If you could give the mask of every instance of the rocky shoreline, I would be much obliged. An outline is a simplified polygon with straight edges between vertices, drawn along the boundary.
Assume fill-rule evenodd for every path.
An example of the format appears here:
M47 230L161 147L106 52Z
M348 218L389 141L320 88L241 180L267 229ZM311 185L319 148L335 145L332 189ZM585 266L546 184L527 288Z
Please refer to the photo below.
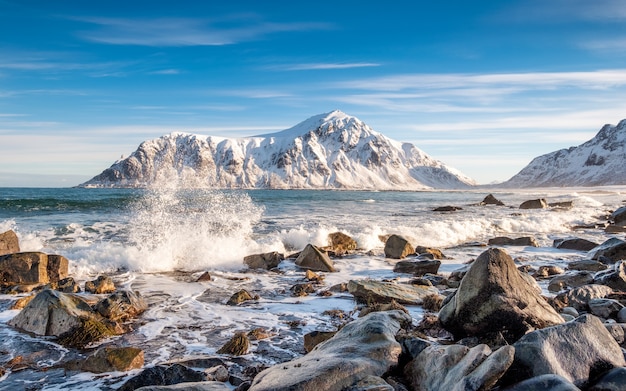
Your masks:
M351 294L356 305L351 314L338 314L332 331L314 331L301 336L304 344L299 351L270 363L257 360L251 351L281 343L266 329L238 331L214 355L188 358L147 366L141 346L113 346L105 341L130 333L143 322L142 315L151 305L139 292L116 287L113 276L100 276L80 287L68 273L69 260L60 255L20 252L17 236L11 231L0 235L0 287L3 294L19 294L10 306L21 311L7 323L19 331L54 338L55 342L83 357L56 363L67 373L104 373L133 371L117 389L124 390L388 390L622 390L626 388L626 264L626 242L616 237L599 244L575 237L554 242L554 247L580 251L584 259L568 262L565 268L554 265L535 267L512 258L506 248L510 246L537 247L534 237L494 237L486 243L467 244L485 248L477 258L453 273L438 273L446 250L417 246L401 235L384 236L384 255L397 275L410 276L407 281L355 279L327 287L324 277L336 271L334 260L360 253L354 240L341 232L329 235L327 248L309 245L299 253L285 256L278 253L251 254L242 261L247 273L280 273L277 266L288 261L301 270L301 281L284 287L285 293L293 296ZM4 360L0 354L0 380L20 371L46 372L52 368L38 365L35 358L23 357ZM596 226L616 234L626 231L626 207L621 207ZM258 293L242 289L233 293L225 304L235 308L260 300ZM544 200L530 200L515 208L568 208L568 203L551 204ZM490 194L480 203L486 207L507 207ZM425 315L417 323L406 308L422 307ZM455 213L457 206L443 206L432 213ZM210 285L213 277L205 273L192 277Z

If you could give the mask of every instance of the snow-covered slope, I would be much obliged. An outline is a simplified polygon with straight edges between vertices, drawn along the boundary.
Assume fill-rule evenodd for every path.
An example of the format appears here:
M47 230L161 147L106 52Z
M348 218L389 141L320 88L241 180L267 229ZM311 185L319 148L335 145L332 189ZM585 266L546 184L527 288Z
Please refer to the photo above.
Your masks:
M228 138L180 133L174 133L152 140L143 142L131 156L116 163L81 186L88 187L147 187L164 184L189 187L238 188L282 188L408 190L435 188L461 188L474 185L474 181L461 173L428 156L412 144L394 141L373 130L361 121L340 111L333 112L313 117L289 129L276 133L246 138Z
M537 187L622 185L626 184L626 120L621 120L617 126L604 125L594 138L576 147L561 150L537 157L531 163L510 179L501 185L507 187Z

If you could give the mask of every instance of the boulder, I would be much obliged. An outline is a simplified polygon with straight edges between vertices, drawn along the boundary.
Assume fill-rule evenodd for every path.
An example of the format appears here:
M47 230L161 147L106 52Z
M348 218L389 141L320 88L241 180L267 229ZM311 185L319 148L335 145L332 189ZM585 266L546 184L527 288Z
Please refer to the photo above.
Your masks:
M591 299L604 298L613 292L612 288L603 285L593 284L581 286L560 294L556 296L556 300L567 306L570 306L579 311L588 311L589 307L588 304Z
M546 301L539 293L534 285L527 281L517 269L513 259L502 249L492 248L482 253L473 263L463 278L457 291L446 299L439 315L442 325L457 338L468 336L478 336L494 332L503 331L506 335L514 340L532 330L562 323L563 319Z
M299 267L315 271L330 272L336 272L332 261L327 254L311 244L308 244L295 260L295 264Z
M480 203L480 205L491 205L504 206L505 204L501 201L491 194L488 194Z
M432 345L426 348L413 360L405 368L405 373L413 389L423 391L473 391L489 389L502 377L513 361L515 349L511 346L504 346L492 353L491 349L486 345L482 344L472 348L462 345Z
M525 380L508 387L502 388L501 391L580 391L580 389L563 377L558 375L546 374L547 375L542 375Z
M105 337L116 334L116 328L98 314L94 312L91 306L78 296L47 289L37 294L24 308L21 312L8 322L10 326L38 335L55 336L59 337L59 343L66 346L81 347Z
M394 391L395 389L392 385L386 382L383 378L376 376L368 376L349 387L345 391Z
M411 322L411 317L400 310L399 311L375 312L347 324L332 338L318 345L308 354L300 358L268 368L256 376L249 391L274 390L316 390L335 391L343 390L370 376L381 376L397 363L402 350L401 345L394 339L402 325Z
M135 389L137 391L230 391L233 389L222 382L216 381L202 381L200 382L186 382L170 385L160 385L146 386Z
M553 265L546 266L544 265L545 266L540 266L533 274L534 279L535 278L545 278L564 273L564 271L561 267Z
M156 386L171 385L188 382L201 382L205 380L205 376L200 372L189 368L180 364L172 364L170 365L159 365L145 369L137 375L126 381L118 390L121 391L131 391L139 389L146 386ZM148 390L156 390L157 388L152 387ZM188 388L181 388L184 390Z
M107 276L100 276L95 280L85 282L85 291L90 293L99 294L104 294L111 293L115 291L115 286L111 278Z
M488 240L488 245L493 246L524 246L539 247L538 241L532 237L527 237L511 238L502 236L504 237L499 237L493 238Z
M312 351L314 347L323 342L333 337L337 332L335 331L314 331L304 335L304 347L307 352Z
M551 279L548 285L548 290L551 292L559 292L564 289L569 288L574 288L593 283L594 277L592 273L585 271L579 271L575 272L571 272L561 275L555 277Z
M14 253L0 256L0 283L6 284L9 283L23 284L44 283L49 283L48 270L48 258L47 254L39 252L23 252L21 253Z
M50 282L58 282L68 277L69 262L68 259L60 255L50 254L47 255L48 259L48 263L47 268L48 278Z
M608 270L597 274L593 282L597 284L605 285L619 291L626 291L626 262L620 262L614 265L613 270Z
M618 301L613 299L599 298L589 300L588 305L591 313L596 316L606 319L611 318L615 318L620 310L625 307Z
M397 273L405 273L412 274L415 276L422 276L428 273L433 274L437 273L442 262L438 260L417 260L415 261L400 261L395 264L393 271Z
M142 368L144 364L144 353L142 349L131 347L107 347L99 349L93 354L78 363L78 370L95 373L99 373L119 371L127 371Z
M385 243L384 251L385 257L389 258L398 259L402 259L409 255L414 254L415 250L414 246L410 243L403 237L399 235L391 235Z
M567 268L570 270L591 271L600 271L605 270L609 267L607 265L593 260L587 259L582 259L584 260L572 261L567 264Z
M251 269L261 269L270 270L277 267L285 258L283 254L274 251L274 252L263 253L259 254L255 254L244 257L244 263Z
M400 284L370 280L351 280L348 284L348 290L355 298L357 302L366 304L381 303L389 303L393 301L400 304L418 305L422 304L425 297L434 294L438 294L438 289L432 287L416 285Z
M196 282L207 282L212 281L212 277L210 273L208 271L204 271L196 280Z
M610 218L616 226L617 225L626 225L626 206L622 206L616 210L612 213L611 212Z
M337 254L344 254L357 249L357 243L354 239L347 235L341 232L335 232L328 235L329 250Z
M560 202L556 202L548 203L548 205L550 208L561 209L569 209L573 208L574 204L574 202L572 201L562 201Z
M620 368L615 368L609 371L600 377L587 391L623 391L626 387L626 368L622 367L618 367Z
M134 318L146 311L148 307L147 303L139 293L127 290L115 292L106 298L100 301L96 304L94 309L102 316L116 322L124 322Z
M58 281L56 290L66 293L77 293L81 292L81 291L80 287L72 277L68 277Z
M0 234L0 255L10 254L15 253L20 253L19 240L17 236L14 231L10 230Z
M514 383L532 377L548 374L552 374L561 376L580 388L587 388L589 380L593 379L611 369L626 365L622 351L620 347L600 320L592 315L583 315L575 320L564 324L534 331L522 337L514 344L515 350L515 360L506 376L505 383Z
M220 354L225 354L237 356L246 354L250 346L250 342L245 332L238 332L224 345L215 353Z
M571 238L569 239L557 239L553 241L553 247L560 249L564 249L580 251L584 251L586 252L592 250L600 244L584 239L580 238Z
M600 261L604 263L614 263L620 260L626 259L626 241L616 238L610 238L604 242L599 246L595 248L591 254L591 259Z
M254 296L244 289L241 289L230 297L226 304L229 305L233 306L238 305L246 301L257 300L260 298L256 295Z
M415 253L423 256L424 255L431 256L433 260L434 259L445 259L446 257L442 252L440 249L427 247L423 246L417 246L415 249Z
M519 209L543 209L548 208L548 204L545 199L535 199L533 200L528 200L523 202L519 207Z

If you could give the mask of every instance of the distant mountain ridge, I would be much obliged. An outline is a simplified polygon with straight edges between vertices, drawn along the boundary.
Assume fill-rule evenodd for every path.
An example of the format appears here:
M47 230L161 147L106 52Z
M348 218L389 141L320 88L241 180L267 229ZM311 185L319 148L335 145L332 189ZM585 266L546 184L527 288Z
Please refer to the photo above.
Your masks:
M536 187L565 187L622 185L626 184L626 118L615 125L605 124L592 139L578 146L560 150L537 157L517 174L499 186L513 188Z
M464 188L475 185L474 181L460 172L429 156L412 144L397 142L375 131L358 119L338 110L312 117L289 129L276 133L244 138L232 138L208 136L177 132L144 142L128 158L115 162L110 168L79 186L84 187L147 187L174 182L185 187L288 189L405 190Z

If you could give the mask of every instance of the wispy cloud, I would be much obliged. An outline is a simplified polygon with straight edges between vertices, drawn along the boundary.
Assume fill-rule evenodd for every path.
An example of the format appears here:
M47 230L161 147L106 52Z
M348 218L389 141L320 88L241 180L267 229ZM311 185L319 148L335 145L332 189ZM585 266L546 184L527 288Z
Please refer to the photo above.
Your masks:
M377 63L367 63L358 62L354 63L308 63L279 66L275 67L272 69L291 71L321 70L351 69L354 68L377 67L381 65Z
M149 72L149 74L158 75L176 75L181 73L181 71L177 69L162 69L164 70L160 70Z
M592 1L584 0L529 0L505 9L504 11L497 14L498 19L505 20L509 23L516 21L542 21L551 23L558 22L565 22L575 20L600 21L605 23L613 21L616 22L626 19L626 9L623 0L596 0Z
M108 18L94 17L92 18L75 18L76 20L97 26L94 30L79 32L80 37L87 40L107 44L119 45L162 46L214 46L229 45L261 38L273 33L318 30L331 28L327 23L274 23L261 21L256 18L249 17L216 19L186 18L164 18L146 19Z

